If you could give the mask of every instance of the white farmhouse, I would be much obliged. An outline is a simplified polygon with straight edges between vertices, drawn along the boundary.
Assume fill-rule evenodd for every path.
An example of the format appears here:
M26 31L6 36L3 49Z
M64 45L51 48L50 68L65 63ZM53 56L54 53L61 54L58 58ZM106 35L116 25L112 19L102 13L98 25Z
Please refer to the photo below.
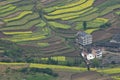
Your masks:
M92 42L92 35L86 33L82 31L79 31L76 35L77 39L76 37L76 42L84 46L87 45L91 44Z

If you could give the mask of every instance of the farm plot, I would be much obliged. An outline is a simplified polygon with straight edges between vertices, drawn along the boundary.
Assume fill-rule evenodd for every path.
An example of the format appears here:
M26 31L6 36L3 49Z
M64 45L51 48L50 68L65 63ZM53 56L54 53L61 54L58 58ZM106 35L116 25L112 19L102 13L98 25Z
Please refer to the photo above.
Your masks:
M71 3L72 4L65 4L64 6L64 4L61 6L55 6L48 8L43 9L46 11L44 12L51 12L55 10L58 10L64 8L62 9L72 7L78 5L79 5L87 1L88 0L79 0L79 1ZM64 1L63 0L63 2L64 2Z
M53 27L63 29L68 29L72 27L70 26L65 24L57 23L59 22L54 22L50 21L52 22L48 22L51 27Z
M98 28L102 25L103 25L109 21L108 19L102 18L97 18L93 20L88 22L87 23L88 26L86 27L91 28Z
M4 31L7 30L5 31L10 30L27 30L33 26L34 26L40 23L41 21L39 19L35 19L35 20L30 21L27 23L23 25L16 26L6 27L0 29L0 31Z
M79 11L91 6L92 6L92 5L94 1L95 0L89 0L84 3L80 5L69 8L64 9L60 9L50 13L51 14L53 15L58 14L71 12L75 11Z
M25 34L31 34L33 32L31 31L22 32L18 31L20 32L2 32L6 35L12 35Z
M38 18L40 16L38 14L34 13L35 14L31 14L24 16L26 17L20 18L17 20L13 20L15 21L8 22L6 26L17 26L25 24L32 20L34 20Z
M120 68L119 67L117 68L112 68L108 69L98 70L98 72L102 72L106 74L115 74L120 73Z
M79 18L79 14L80 15L93 9L93 7L92 7L85 9L85 10L73 12L62 14L55 15L51 15L49 14L44 16L48 19L57 19L61 18L62 20L66 20L71 19L76 17L74 16L78 16Z
M120 11L118 11L114 13L118 14L116 15L120 15Z
M44 39L47 37L47 34L48 36L50 32L49 31L47 28L43 28L44 32L43 30L41 35L41 32L38 31L33 33L32 31L18 32L19 31L15 32L2 32L7 35L12 35L12 37L10 38L4 38L5 40L9 40L14 42L18 42L31 41L37 40ZM44 31L44 29L45 29L45 30ZM39 45L40 45L40 44L39 43Z
M10 4L19 2L20 1L22 0L7 0L5 1L0 1L0 5L2 6Z
M84 68L72 67L65 66L53 65L48 65L50 66L43 64L31 64L30 67L42 68L46 68L57 69L69 70L80 71L86 71L86 69Z
M17 16L12 18L4 19L5 22L8 22L20 19L29 14L32 14L32 11L24 11Z

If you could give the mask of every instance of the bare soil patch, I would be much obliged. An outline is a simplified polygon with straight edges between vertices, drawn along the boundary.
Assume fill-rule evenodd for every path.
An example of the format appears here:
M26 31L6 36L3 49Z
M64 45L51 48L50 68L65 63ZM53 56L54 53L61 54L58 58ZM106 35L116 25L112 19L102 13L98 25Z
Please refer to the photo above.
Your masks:
M75 74L72 75L72 79L70 80L114 80L108 76L105 76L95 71L86 71L88 72L84 72Z
M105 2L106 1L108 0L95 0L94 5L95 6L99 5L100 4Z

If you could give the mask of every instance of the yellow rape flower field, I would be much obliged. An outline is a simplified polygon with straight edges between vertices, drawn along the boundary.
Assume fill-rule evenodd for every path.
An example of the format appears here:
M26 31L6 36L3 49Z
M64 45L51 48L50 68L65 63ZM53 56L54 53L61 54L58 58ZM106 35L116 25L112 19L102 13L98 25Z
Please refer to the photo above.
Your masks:
M24 11L17 16L12 18L4 19L5 22L14 21L12 20L17 20L25 16L25 15L32 14L32 11Z
M57 10L49 14L56 15L54 14L59 14L69 12L75 11L82 10L91 6L92 6L92 5L94 1L95 0L89 0L83 4L73 7L69 8L70 9L65 9Z

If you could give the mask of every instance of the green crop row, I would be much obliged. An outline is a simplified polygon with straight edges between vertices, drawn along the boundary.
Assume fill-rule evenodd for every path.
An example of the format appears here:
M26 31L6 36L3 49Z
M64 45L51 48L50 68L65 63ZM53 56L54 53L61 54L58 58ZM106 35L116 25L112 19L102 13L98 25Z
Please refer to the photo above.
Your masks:
M100 72L108 74L115 74L120 73L120 68L109 68L111 69L106 69L98 70L98 72Z
M54 60L57 61L66 61L66 60L65 56L53 56L55 57L50 57L50 59ZM45 58L42 58L40 59L46 61L49 60L49 58Z
M45 22L42 20L41 19L41 23L36 25L36 27L42 27L46 26L46 22Z
M120 11L118 11L114 13L118 14L116 15L120 15Z
M41 47L45 47L49 46L49 43L37 43L37 45Z
M95 7L99 8L99 11L97 12L100 12L104 10L106 8L111 6L118 5L120 4L120 0L108 0L104 2L105 3L100 4L97 6Z
M1 6L0 5L0 10L1 10L14 6L11 4L7 4L9 5Z
M24 17L25 16L29 14L32 14L32 11L24 11L17 16L12 18L4 19L5 22L14 21L12 20L17 20Z
M45 39L47 37L43 35L34 36L36 35L28 34L20 34L22 35L18 34L20 35L16 35L11 38L1 38L4 40L8 40L14 42L29 41L36 40Z
M30 67L33 68L31 67L36 68L45 68L56 69L65 70L76 71L74 72L79 71L77 72L83 71L87 71L87 69L86 68L78 67L74 67L64 66L56 65L52 65L48 64L50 65L46 64L38 64L30 63L30 64L29 68ZM21 65L28 65L29 63L6 63L0 62L0 65L9 65L7 66L14 65L12 66ZM92 71L95 70L97 69L91 68Z
M64 66L56 65L52 65L40 64L31 64L30 67L41 68L45 68L58 69L68 70L79 71L86 71L86 68L73 67Z
M111 77L115 80L120 80L120 76L113 76Z
M8 4L12 3L10 4L17 2L22 1L20 0L5 0L10 3Z
M71 20L69 20L73 22L80 21L90 21L97 18L99 15L99 13L95 13L93 14L92 14L82 17Z
M11 14L13 14L21 10L18 8L15 9L10 11L6 13L0 15L0 17L4 18L5 17Z
M84 14L80 15L80 16L81 17L77 18L71 20L69 20L74 22L79 21L89 21L94 19L100 16L102 16L114 10L115 9L120 7L120 5L117 3L116 2L117 1L113 1L116 3L113 5L112 3L112 6L108 5L110 6L105 6L105 4L106 4L108 3L103 3L104 5L104 8L103 8L99 6L93 10L90 11ZM119 1L120 3L120 1L117 0L118 3ZM111 2L110 1L110 3L111 3ZM101 5L102 5L102 4L101 3Z
M28 10L28 11L33 9L34 5L32 4L28 5L22 6L19 6L19 9L24 10Z
M45 8L44 10L45 12L49 12L59 9L57 10L61 9L68 8L78 5L82 5L81 4L87 1L85 0L79 0L79 1L71 3L71 4L64 5L60 6L56 6L48 8Z
M25 29L29 29L29 28L38 24L42 21L38 20L40 19L36 19L36 20L29 21L29 22L23 25L17 26L15 26L11 27L13 26L9 27L5 27L0 29L0 31L7 30L14 30Z
M16 6L12 6L10 7L9 7L0 11L0 15L1 14L12 11L13 10L17 7Z
M79 1L69 4L59 7L55 7L58 9L67 8L73 7L77 5L80 5L87 1L88 0L79 0Z
M89 34L90 34L99 29L100 28L95 28L93 29L87 29L85 32Z
M59 22L55 22L49 21L51 22L48 22L51 27L59 28L64 29L68 29L72 27L70 26L65 24L57 23Z
M88 26L86 27L91 28L98 28L102 25L103 25L109 21L108 19L102 18L97 18L93 20L88 22L87 23Z
M119 3L118 5L115 5L108 7L102 11L99 15L101 16L106 14L112 11L117 8L120 8L120 7Z
M82 30L83 28L83 22L77 22L76 25L75 30Z
M88 11L93 9L93 7L90 7L90 8L80 11L68 13L56 15L52 15L44 16L48 19L57 19L62 18L62 19L73 16L78 16Z
M31 34L33 32L31 31L23 31L25 32L21 31L23 32L17 31L19 32L2 32L7 35L12 35L25 34Z
M88 1L80 5L69 8L57 10L53 12L49 13L50 14L55 15L56 14L67 13L68 12L79 11L89 7L92 6L92 5L94 1L95 0L88 0Z
M22 25L30 21L30 20L34 20L39 17L39 15L35 13L33 14L31 14L17 20L11 21L13 22L8 22L6 26L17 26Z

